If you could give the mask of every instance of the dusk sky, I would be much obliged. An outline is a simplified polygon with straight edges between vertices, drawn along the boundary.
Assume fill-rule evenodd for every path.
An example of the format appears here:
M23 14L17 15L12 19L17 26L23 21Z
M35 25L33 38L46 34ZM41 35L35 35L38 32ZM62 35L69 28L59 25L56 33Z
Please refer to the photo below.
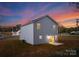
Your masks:
M79 8L78 10L75 6L75 4L73 4L66 2L68 3L64 2L60 3L54 2L46 2L48 3L44 2L38 2L40 3L34 2L18 2L14 3L16 2L12 3L14 2L8 2L10 3L6 2L4 3L0 2L0 25L7 26L12 26L18 24L22 24L22 25L27 23L31 20L33 20L40 17L47 15L48 15L57 22L59 22L57 23L66 27L74 27L75 25L75 21L76 23L75 19L79 19Z

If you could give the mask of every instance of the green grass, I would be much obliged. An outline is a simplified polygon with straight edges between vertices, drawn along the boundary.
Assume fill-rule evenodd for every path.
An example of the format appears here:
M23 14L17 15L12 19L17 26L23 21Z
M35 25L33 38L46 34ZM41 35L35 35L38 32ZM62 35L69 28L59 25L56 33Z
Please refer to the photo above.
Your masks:
M19 57L17 56L21 57L26 56L26 57L31 56L63 56L62 52L63 54L66 49L71 49L78 48L79 46L79 37L77 36L61 36L63 37L59 37L59 41L64 43L64 44L60 46L56 46L48 44L44 44L36 45L33 46L29 44L23 42L18 39L10 38L11 39L7 38L8 40L3 39L5 40L0 40L0 54L1 58L3 56L11 57L13 56L17 57L15 56Z

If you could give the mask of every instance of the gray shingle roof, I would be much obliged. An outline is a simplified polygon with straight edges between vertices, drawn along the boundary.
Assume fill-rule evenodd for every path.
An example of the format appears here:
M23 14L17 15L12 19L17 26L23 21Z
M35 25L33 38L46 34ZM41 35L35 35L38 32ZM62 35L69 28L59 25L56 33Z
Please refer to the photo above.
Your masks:
M43 19L43 18L47 17L51 20L58 25L58 23L49 16L47 15L42 17L41 17L34 20L30 21L26 24L22 25L24 26L29 24L34 23L38 21Z

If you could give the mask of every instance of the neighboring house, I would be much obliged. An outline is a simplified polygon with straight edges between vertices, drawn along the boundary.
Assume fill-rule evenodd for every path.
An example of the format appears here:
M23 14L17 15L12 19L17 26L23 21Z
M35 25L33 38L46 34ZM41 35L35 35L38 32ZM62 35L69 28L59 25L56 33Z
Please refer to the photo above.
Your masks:
M20 30L14 32L13 30L12 32L12 36L19 36L20 34Z
M21 27L20 39L23 40L24 40L28 43L33 45L40 44L46 44L47 43L52 44L58 41L58 23L48 16L43 16L43 17L36 19L25 25Z
M0 40L4 39L4 35L0 33Z

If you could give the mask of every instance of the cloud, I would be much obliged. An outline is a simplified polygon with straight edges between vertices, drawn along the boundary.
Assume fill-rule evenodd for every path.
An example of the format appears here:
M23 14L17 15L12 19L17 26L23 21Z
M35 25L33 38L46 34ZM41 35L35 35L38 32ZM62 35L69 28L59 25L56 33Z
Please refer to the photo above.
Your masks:
M11 16L16 15L8 8L0 7L0 15L5 16Z
M17 24L21 24L22 25L26 24L31 21L31 20L23 18L21 19L19 19L21 20L17 22Z
M68 28L71 27L75 27L76 25L76 23L69 22L67 23L66 21L65 23L61 23L63 26Z
M73 19L68 19L63 21L63 23L65 22L69 22L67 23L72 22L72 23L76 22L76 19L75 18Z

